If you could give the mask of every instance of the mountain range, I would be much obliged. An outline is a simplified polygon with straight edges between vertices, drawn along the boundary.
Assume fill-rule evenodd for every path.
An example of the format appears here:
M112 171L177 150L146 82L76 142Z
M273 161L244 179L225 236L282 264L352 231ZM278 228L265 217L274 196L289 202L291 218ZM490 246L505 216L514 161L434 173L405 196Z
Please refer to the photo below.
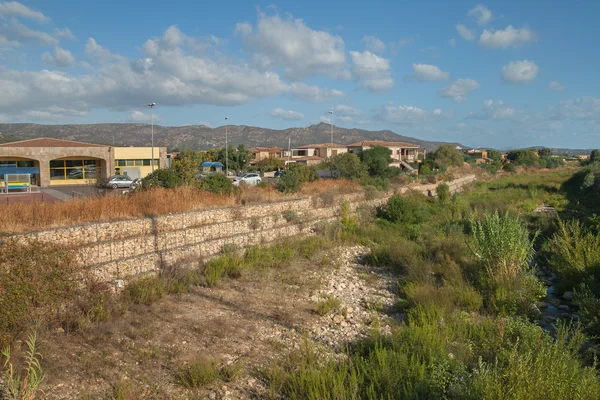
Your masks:
M166 146L170 151L186 148L204 150L224 146L227 129L228 143L236 145L243 143L248 147L261 146L275 146L287 148L289 139L292 147L309 144L331 143L331 124L320 123L306 127L278 130L249 126L224 126L213 128L202 125L193 125L177 127L154 125L154 142L156 146ZM118 146L151 146L152 128L150 124L97 124L45 125L21 123L19 124L0 124L0 142L47 137ZM428 151L434 150L447 142L428 141L397 134L389 130L371 131L353 128L349 129L333 126L333 143L346 144L364 140L400 141L419 145ZM467 147L458 143L449 143L455 146Z

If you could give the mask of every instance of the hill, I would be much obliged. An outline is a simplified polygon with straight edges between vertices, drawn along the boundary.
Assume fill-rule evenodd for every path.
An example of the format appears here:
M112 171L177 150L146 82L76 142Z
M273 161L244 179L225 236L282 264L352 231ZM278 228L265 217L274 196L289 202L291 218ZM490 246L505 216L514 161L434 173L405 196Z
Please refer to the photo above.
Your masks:
M14 124L0 124L0 142L45 137L49 137L120 146L149 146L151 142L151 126L147 124L104 124L64 125ZM290 128L282 130L276 130L250 126L227 126L229 142L234 145L242 143L249 147L258 146L276 146L287 148L289 138L293 146L315 143L329 143L331 139L331 128L329 124L322 123L302 128ZM223 146L225 138L225 127L210 128L202 125L174 127L154 125L154 140L156 146L166 146L170 150L186 148L207 149ZM374 140L401 141L417 144L429 151L434 150L446 142L428 141L406 136L399 135L389 130L371 131L353 128L347 129L334 126L334 143L348 144L363 140ZM449 144L463 146L458 143Z

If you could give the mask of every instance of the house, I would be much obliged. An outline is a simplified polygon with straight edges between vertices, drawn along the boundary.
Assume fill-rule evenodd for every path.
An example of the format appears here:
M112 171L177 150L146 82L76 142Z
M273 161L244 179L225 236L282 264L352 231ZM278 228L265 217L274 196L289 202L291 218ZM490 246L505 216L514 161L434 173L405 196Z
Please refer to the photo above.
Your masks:
M31 178L31 184L42 187L66 185L87 185L96 183L98 179L103 179L114 174L126 174L133 178L142 178L151 173L153 169L163 168L167 166L167 149L163 147L119 147L51 138L38 138L0 144L0 180L6 175L23 174L29 174Z
M325 144L313 144L305 145L283 151L283 157L285 160L286 164L293 163L304 163L308 165L315 165L321 163L327 158L340 154L347 153L349 149L344 145L327 143Z
M464 149L463 154L470 157L474 160L476 164L482 164L491 163L494 161L488 157L488 151L481 150L477 149L468 149L470 150L465 150Z
M399 142L376 140L366 140L347 145L348 151L355 154L358 154L362 151L378 146L386 147L391 150L391 158L396 162L401 161L410 162L414 162L418 161L418 156L420 148L419 145L403 142Z
M253 162L257 162L265 159L272 158L282 158L283 152L282 148L276 147L254 147L249 149L253 159Z

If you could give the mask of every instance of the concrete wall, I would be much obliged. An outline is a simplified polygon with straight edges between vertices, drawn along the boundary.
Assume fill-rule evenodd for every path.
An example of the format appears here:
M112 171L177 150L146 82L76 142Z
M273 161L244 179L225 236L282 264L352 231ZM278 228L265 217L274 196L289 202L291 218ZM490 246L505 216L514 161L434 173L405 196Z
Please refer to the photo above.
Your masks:
M47 230L12 236L11 239L22 242L37 241L65 246L74 249L78 260L84 265L93 267L93 271L103 280L127 279L137 275L155 272L163 265L192 258L208 259L217 255L226 244L234 244L242 248L249 246L268 243L284 237L310 234L318 223L337 220L341 203L347 201L352 212L364 204L374 206L383 205L394 192L390 192L377 199L366 200L363 193L338 196L331 202L321 196L270 203L186 212L132 220L90 224ZM399 192L416 191L435 196L436 183L402 188ZM474 180L475 176L467 176L448 183L453 193ZM283 214L289 210L294 211L299 218L295 221L287 221Z

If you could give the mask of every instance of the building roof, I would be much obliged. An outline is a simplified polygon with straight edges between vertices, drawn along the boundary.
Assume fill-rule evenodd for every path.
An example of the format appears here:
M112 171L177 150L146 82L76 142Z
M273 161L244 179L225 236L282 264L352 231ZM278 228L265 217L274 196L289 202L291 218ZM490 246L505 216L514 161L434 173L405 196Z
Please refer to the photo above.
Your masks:
M108 147L108 146L68 140L59 139L51 138L38 138L34 139L31 139L19 141L0 144L0 147Z
M321 144L311 144L297 147L295 147L299 149L318 148L346 148L347 146L342 144L328 143L325 143Z
M324 157L316 156L304 156L300 157L294 157L289 161L322 161L326 159Z
M378 140L364 140L366 141L361 141L347 145L349 147L368 147L379 146L392 147L413 148L420 148L420 145L403 142L386 141Z
M282 152L282 149L278 147L254 147L249 149L249 152L253 153L264 152L270 152L268 153L277 152Z

